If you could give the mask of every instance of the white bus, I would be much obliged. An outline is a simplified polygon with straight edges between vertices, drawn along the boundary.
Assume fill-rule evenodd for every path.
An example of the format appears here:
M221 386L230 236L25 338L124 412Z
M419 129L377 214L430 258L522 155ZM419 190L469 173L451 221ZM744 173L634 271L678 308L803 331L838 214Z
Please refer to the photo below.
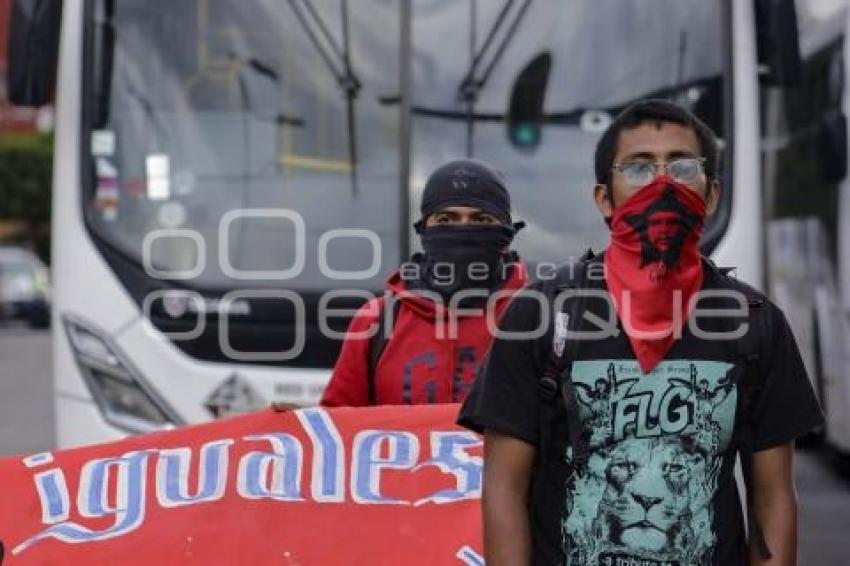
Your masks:
M797 84L763 88L763 159L764 217L767 229L766 248L768 291L784 310L794 331L826 416L825 436L827 441L844 454L850 454L850 317L850 179L848 175L848 114L850 110L850 90L847 85L850 68L850 13L847 0L797 0L802 61L801 77Z
M340 346L318 316L320 300L333 290L357 289L362 295L334 300L337 308L360 305L366 292L379 293L385 276L413 250L409 225L417 217L418 196L428 172L448 159L468 154L494 163L507 175L517 215L529 224L515 243L532 268L560 262L606 240L607 230L592 202L594 144L615 113L633 100L649 96L672 98L692 109L720 134L725 147L722 207L705 231L704 248L725 265L738 265L740 277L760 285L762 278L759 190L758 75L782 79L779 51L756 48L773 43L794 9L791 1L685 0L502 0L179 0L67 0L62 3L58 67L53 221L54 361L58 445L63 447L206 420L276 401L308 406L318 400ZM50 95L50 28L58 22L59 2L15 0L10 91L17 103L40 104ZM340 316L329 327L342 332L348 321Z

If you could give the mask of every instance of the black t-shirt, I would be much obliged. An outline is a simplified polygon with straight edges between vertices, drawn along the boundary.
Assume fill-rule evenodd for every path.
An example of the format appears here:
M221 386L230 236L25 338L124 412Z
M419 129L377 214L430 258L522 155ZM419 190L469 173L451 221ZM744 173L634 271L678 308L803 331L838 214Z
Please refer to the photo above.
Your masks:
M529 510L533 536L533 563L614 566L731 565L747 563L744 525L733 470L740 432L747 421L755 452L784 444L822 424L822 417L790 328L779 308L765 300L763 310L744 319L752 332L759 332L755 316L766 316L759 340L761 388L751 403L744 404L750 388L740 387L746 367L740 347L727 340L707 339L687 325L667 356L650 373L642 374L624 332L602 339L579 341L570 373L575 392L582 432L589 445L589 458L583 469L571 469L572 454L563 403L557 401L547 456L538 453L532 481ZM476 430L492 430L541 446L541 397L537 388L552 348L552 330L532 339L497 337L472 391L461 411L458 423ZM541 328L541 302L529 295L515 297L499 326L504 333L532 332ZM703 289L739 289L743 286L706 263ZM702 331L730 330L729 318L701 319L698 326ZM610 307L606 301L587 299L584 308L602 317ZM604 281L590 282L588 288L605 289ZM541 291L540 282L528 289Z

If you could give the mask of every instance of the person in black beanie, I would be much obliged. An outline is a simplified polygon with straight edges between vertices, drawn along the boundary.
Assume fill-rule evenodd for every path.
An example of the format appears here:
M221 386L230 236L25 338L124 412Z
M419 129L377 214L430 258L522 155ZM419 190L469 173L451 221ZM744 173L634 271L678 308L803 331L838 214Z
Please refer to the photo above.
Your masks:
M517 254L509 249L512 240L524 223L512 221L510 196L500 173L481 161L460 158L443 165L430 176L423 191L420 219L413 225L422 242L423 253L416 254L389 278L385 295L368 302L354 315L331 379L320 402L324 406L360 406L380 404L458 403L466 397L481 361L492 339L488 326L488 309L494 318L489 325L493 329L514 292L527 283L527 272ZM488 300L496 291L491 309L486 308ZM378 323L378 336L368 336Z
M510 196L499 173L480 161L464 159L450 162L436 170L427 181L421 203L421 219L414 226L421 239L424 254L417 254L412 259L413 264L422 269L411 269L410 285L414 288L425 288L439 293L447 305L460 290L483 289L492 292L502 284L507 276L505 264L518 262L516 253L506 253L507 248L523 223L512 224ZM484 296L472 296L461 304L487 301Z

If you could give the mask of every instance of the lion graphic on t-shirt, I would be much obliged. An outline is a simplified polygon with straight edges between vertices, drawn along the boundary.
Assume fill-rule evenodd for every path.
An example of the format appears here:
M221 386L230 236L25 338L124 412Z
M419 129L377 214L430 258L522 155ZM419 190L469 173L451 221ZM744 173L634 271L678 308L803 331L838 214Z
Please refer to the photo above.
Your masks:
M700 457L682 444L680 438L654 438L623 442L610 449L604 474L606 483L593 525L593 533L600 546L597 550L606 553L633 555L660 560L690 556L694 549L695 537L692 527L691 482L692 471Z

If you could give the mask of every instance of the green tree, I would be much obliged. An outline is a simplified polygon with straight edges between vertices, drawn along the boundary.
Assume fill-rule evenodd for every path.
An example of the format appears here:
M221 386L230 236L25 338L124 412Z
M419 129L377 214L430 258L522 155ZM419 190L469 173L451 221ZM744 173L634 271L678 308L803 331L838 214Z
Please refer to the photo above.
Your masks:
M12 135L0 138L0 221L18 222L23 226L23 230L13 236L13 240L33 247L42 258L49 262L49 233L51 202L53 136L35 135Z

